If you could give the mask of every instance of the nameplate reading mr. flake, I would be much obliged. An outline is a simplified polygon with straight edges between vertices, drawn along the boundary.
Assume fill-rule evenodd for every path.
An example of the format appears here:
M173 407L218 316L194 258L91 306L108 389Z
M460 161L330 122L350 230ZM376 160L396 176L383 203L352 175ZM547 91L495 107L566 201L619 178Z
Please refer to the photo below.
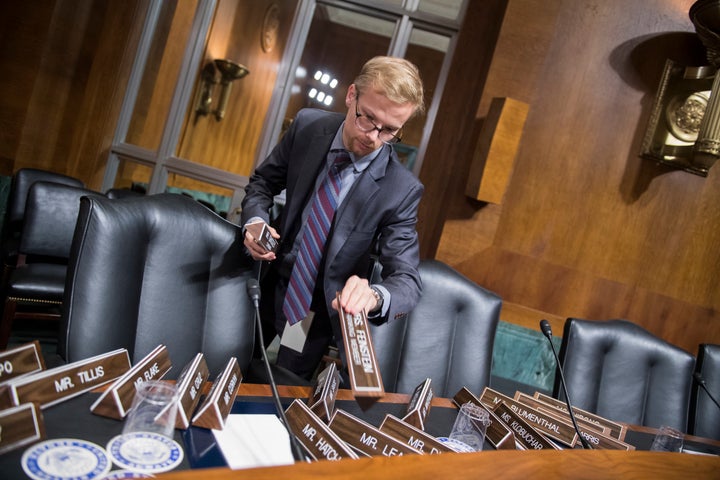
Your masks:
M431 386L431 379L427 378L426 380L416 387L412 395L405 415L401 420L412 425L421 430L424 430L425 419L430 410L433 397L433 392Z
M331 419L340 382L340 376L337 370L337 365L332 361L328 365L318 376L317 384L312 395L308 400L308 406L320 419L326 422Z
M503 422L507 424L514 433L516 441L521 448L527 450L561 450L556 446L513 411L508 405L502 401L496 404L494 410L497 415Z
M41 352L41 348L39 343L36 339L35 341L10 349L0 352L0 384L23 374L38 372L44 370L45 366Z
M300 400L296 399L286 410L285 414L291 431L314 460L339 460L347 458L357 459L358 455L346 444Z
M355 315L348 314L339 306L340 325L342 329L344 346L348 365L347 365L352 392L355 397L383 397L384 389L371 339L366 312ZM340 305L339 293L336 301Z
M407 454L422 454L422 452L413 448L406 444L382 432L377 428L362 420L342 410L338 409L333 416L329 426L343 441L360 453L370 456L395 456Z
M380 427L380 431L397 439L405 443L412 448L426 454L434 454L450 452L455 452L444 443L438 440L434 437L394 416L387 414Z
M161 379L172 367L167 349L164 345L159 345L139 362L105 390L90 408L91 412L98 415L116 419L123 419L130 410L138 385L146 381Z
M0 455L4 453L15 449L38 441L45 438L45 431L42 413L36 404L32 403L27 403L22 405L0 411Z
M207 364L203 354L199 352L194 358L183 370L178 378L178 407L176 419L176 428L187 429L190 425L190 419L200 400L203 387L207 381L209 376L209 372Z
M120 349L115 351L40 372L15 378L4 384L3 394L7 396L13 405L34 402L38 403L43 409L69 399L112 381L126 372L131 367L127 349Z
M497 449L503 449L516 450L516 444L514 434L506 424L498 418L492 408L489 408L482 404L480 400L465 387L464 387L454 396L453 400L458 407L468 402L478 406L488 411L489 415L490 423L486 430L486 439Z
M236 357L231 357L222 374L215 380L208 396L205 400L192 420L192 425L212 429L222 430L237 395L239 385L243 378Z

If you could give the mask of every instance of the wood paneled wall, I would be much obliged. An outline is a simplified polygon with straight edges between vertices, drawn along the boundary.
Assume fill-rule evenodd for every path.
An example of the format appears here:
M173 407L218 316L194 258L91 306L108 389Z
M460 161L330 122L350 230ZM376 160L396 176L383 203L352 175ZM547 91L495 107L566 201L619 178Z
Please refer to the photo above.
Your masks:
M508 304L524 308L507 308L503 318L535 328L541 316L549 315L559 333L565 317L597 319L627 318L695 354L699 342L720 343L720 291L717 287L720 260L720 166L715 166L706 178L660 166L639 158L640 146L666 57L691 66L707 63L688 16L691 0L631 0L598 2L594 0L511 0L471 3L468 19L476 28L463 28L453 70L471 66L470 58L476 56L478 65L471 69L473 80L459 81L447 90L438 115L447 117L455 96L464 95L477 107L457 133L474 139L493 97L511 97L528 103L530 108L507 193L500 205L482 204L465 197L462 192L475 145L465 137L458 146L451 177L435 174L442 166L441 139L433 135L421 177L427 186L422 236L424 256L434 256L454 266L474 280L501 295ZM493 13L500 29L493 38L493 23L482 19Z

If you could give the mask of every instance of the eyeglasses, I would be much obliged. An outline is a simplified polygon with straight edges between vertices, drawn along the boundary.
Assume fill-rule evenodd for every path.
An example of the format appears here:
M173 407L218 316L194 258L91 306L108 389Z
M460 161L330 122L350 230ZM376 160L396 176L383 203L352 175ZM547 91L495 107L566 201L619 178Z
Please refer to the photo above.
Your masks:
M401 140L402 128L398 129L381 128L376 125L371 118L364 114L361 114L358 109L359 99L359 92L356 96L355 116L355 123L356 127L365 133L371 132L374 130L378 132L378 138L382 143L391 144L399 142Z

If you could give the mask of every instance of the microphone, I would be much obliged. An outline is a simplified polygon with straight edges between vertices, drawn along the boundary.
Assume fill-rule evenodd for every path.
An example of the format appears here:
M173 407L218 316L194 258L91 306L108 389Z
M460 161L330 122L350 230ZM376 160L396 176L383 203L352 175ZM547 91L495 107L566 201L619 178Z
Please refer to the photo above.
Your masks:
M577 424L577 423L569 397L564 377L563 369L561 365L552 340L552 330L550 324L547 320L544 319L540 321L540 327L542 332L549 342L556 361L558 372L559 370L561 383L565 397L565 401L567 406L572 423L582 445L584 449L593 449L586 439L582 434Z
M263 361L267 375L269 380L276 409L289 436L292 453L295 461L309 461L305 456L295 436L291 430L283 408L280 399L276 383L272 374L264 342L259 306L260 296L260 289L258 280L254 278L249 278L246 283L247 293L249 297L252 301L255 309L255 317L259 340L261 348Z
M695 371L697 372L694 372L693 376L696 381L705 392L707 395L713 402L718 408L720 408L720 404L714 397L708 389L706 385L706 383L700 372Z

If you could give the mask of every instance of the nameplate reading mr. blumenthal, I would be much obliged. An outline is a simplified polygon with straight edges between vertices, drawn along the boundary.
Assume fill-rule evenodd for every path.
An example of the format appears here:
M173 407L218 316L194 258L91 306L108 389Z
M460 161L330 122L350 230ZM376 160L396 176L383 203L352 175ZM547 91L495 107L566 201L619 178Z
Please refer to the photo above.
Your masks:
M383 397L384 389L371 339L366 312L355 315L349 314L340 307L338 309L347 361L347 365L352 392L354 397ZM340 297L338 293L336 302L340 305Z

